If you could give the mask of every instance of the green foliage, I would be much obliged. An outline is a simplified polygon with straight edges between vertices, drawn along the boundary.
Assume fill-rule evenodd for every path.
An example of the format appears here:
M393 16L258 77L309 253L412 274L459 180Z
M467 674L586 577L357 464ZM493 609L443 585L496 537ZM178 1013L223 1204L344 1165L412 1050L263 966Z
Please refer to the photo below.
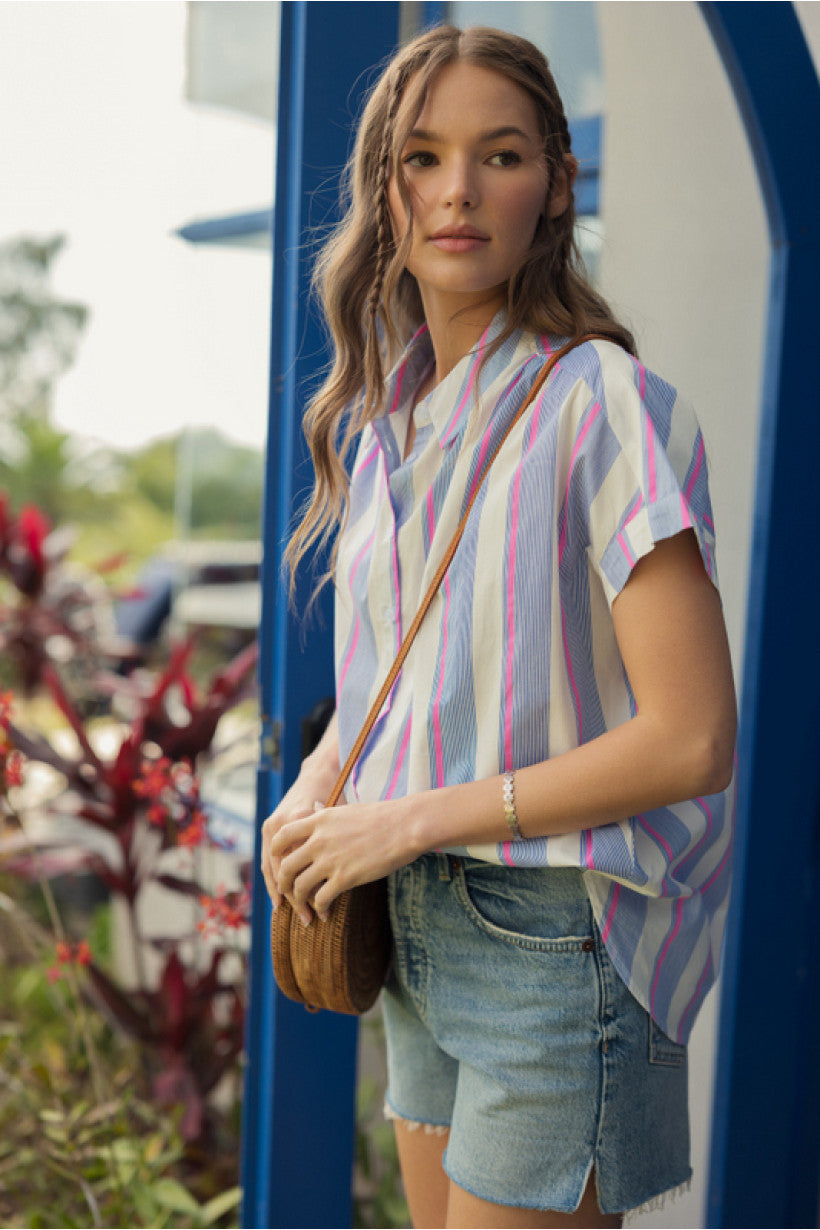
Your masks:
M262 451L231 443L215 429L190 428L173 436L157 440L121 459L125 473L125 482L130 484L133 492L167 514L176 513L194 536L255 538L259 534L264 466Z
M64 235L41 239L26 236L0 244L0 408L6 417L21 413L45 415L48 411L51 389L56 378L72 364L88 314L86 306L56 298L49 285L53 263L66 243Z
M41 239L26 236L0 244L0 485L16 508L34 502L54 524L70 523L80 530L80 556L92 563L95 544L105 544L103 555L127 551L139 565L163 542L175 536L257 538L259 531L263 474L263 452L231 443L217 431L192 428L128 453L92 444L57 428L50 420L53 385L73 363L89 313L84 306L58 298L49 287L54 264L65 244L64 235Z
M0 892L0 1224L7 1227L211 1227L235 1225L240 1193L235 1186L214 1195L191 1167L175 1120L160 1112L135 1092L141 1061L138 1049L108 1028L101 1015L83 1009L69 981L50 984L46 975L50 938L8 893Z
M354 1182L354 1226L386 1230L410 1226L409 1210L403 1193L394 1129L383 1117L382 1111L385 1083L384 1071L360 1074L357 1089L357 1125ZM361 1027L365 1046L372 1045L376 1053L383 1054L384 1034L381 1016L377 1013L363 1020Z

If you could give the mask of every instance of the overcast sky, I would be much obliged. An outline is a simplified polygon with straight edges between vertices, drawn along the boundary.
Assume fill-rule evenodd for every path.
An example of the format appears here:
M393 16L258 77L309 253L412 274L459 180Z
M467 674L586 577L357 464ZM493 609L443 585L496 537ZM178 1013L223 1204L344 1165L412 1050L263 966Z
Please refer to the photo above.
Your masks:
M271 200L273 141L271 128L263 122L189 104L184 98L185 4L176 0L68 0L64 3L0 0L0 112L4 134L0 173L0 242L22 234L66 234L69 241L56 269L55 287L60 295L87 304L92 313L76 366L58 385L54 419L60 426L125 448L189 424L214 424L238 441L261 444L265 431L270 263L265 251L190 247L173 232L191 219L261 208Z

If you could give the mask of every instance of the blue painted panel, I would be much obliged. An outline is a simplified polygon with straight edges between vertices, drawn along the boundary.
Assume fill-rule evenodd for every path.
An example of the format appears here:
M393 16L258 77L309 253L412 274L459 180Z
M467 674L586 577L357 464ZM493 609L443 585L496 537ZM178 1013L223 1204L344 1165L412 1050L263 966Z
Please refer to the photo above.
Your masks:
M272 206L271 208L198 220L185 224L178 229L177 234L188 242L196 244L211 243L215 244L246 239L263 239L269 237L272 227Z
M820 1017L818 826L820 819L820 657L817 632L820 577L807 548L816 513L817 459L807 440L807 420L816 418L814 306L820 277L820 162L807 152L820 144L820 101L816 73L791 3L719 3L701 5L733 86L755 159L768 214L772 254L740 745L737 875L728 929L715 1100L708 1220L710 1226L784 1227L817 1225L820 1142Z
M258 793L258 822L268 814L297 773L301 757L301 719L317 701L333 692L330 602L327 590L309 627L288 607L280 560L290 525L309 488L312 472L300 428L302 410L327 361L324 337L309 297L311 229L332 219L338 194L337 176L347 156L351 125L373 66L394 48L398 28L398 3L323 4L300 1L282 5L279 110L274 230L269 439L264 515L263 613L260 634L263 741ZM331 1014L312 1015L284 998L273 986L269 950L270 911L261 875L257 869L253 889L250 999L247 1036L248 1065L243 1122L242 1178L244 1190L243 1225L254 1227L329 1227L350 1225L354 1114L356 1021ZM295 611L305 611L311 583L305 569L296 590Z

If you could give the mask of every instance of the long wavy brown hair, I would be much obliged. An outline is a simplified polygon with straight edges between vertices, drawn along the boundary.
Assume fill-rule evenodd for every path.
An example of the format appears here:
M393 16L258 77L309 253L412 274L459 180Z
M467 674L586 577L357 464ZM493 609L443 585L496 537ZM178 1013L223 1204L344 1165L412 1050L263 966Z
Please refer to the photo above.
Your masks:
M308 548L331 539L346 515L349 479L346 468L351 446L363 426L382 411L385 373L424 319L417 283L404 267L411 242L411 208L399 155L422 108L431 80L445 66L457 60L498 72L523 88L534 101L551 184L572 162L570 135L563 105L545 56L530 42L512 34L481 26L462 30L446 25L428 30L403 47L386 67L366 103L343 182L347 212L319 253L313 278L333 344L334 358L329 375L306 410L303 426L315 468L315 485L305 512L289 543L285 558L293 585L295 570ZM491 349L495 350L518 328L566 337L592 332L606 335L632 353L634 339L588 282L574 241L575 209L572 197L568 208L553 219L545 209L528 253L507 284L507 324ZM388 204L388 184L394 173L409 218L405 235L394 239Z

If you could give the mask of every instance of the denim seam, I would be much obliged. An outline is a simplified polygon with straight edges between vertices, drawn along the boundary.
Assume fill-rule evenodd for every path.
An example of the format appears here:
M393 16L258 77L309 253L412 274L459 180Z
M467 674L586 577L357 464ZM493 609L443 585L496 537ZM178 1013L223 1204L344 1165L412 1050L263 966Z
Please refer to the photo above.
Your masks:
M429 956L423 940L423 931L421 921L424 912L422 898L426 878L424 865L416 863L408 867L410 882L408 913L417 965L413 972L412 985L409 976L407 982L408 988L421 1017L426 1018L429 995Z
M526 936L503 928L485 918L474 904L469 894L463 869L459 869L454 875L451 886L457 902L469 921L482 933L522 950L550 954L583 954L586 950L583 946L590 943L591 935L553 938Z
M649 1063L655 1066L678 1068L682 1067L686 1061L687 1055L686 1048L667 1037L654 1020L650 1016L649 1031Z
M593 954L597 973L598 997L599 1056L600 1064L600 1087L596 1137L594 1145L594 1155L597 1160L603 1134L607 1100L610 1057L610 1046L612 1039L609 1035L610 1006L608 998L608 990L605 965L603 958L603 942L597 927L592 921L595 932L595 946Z

